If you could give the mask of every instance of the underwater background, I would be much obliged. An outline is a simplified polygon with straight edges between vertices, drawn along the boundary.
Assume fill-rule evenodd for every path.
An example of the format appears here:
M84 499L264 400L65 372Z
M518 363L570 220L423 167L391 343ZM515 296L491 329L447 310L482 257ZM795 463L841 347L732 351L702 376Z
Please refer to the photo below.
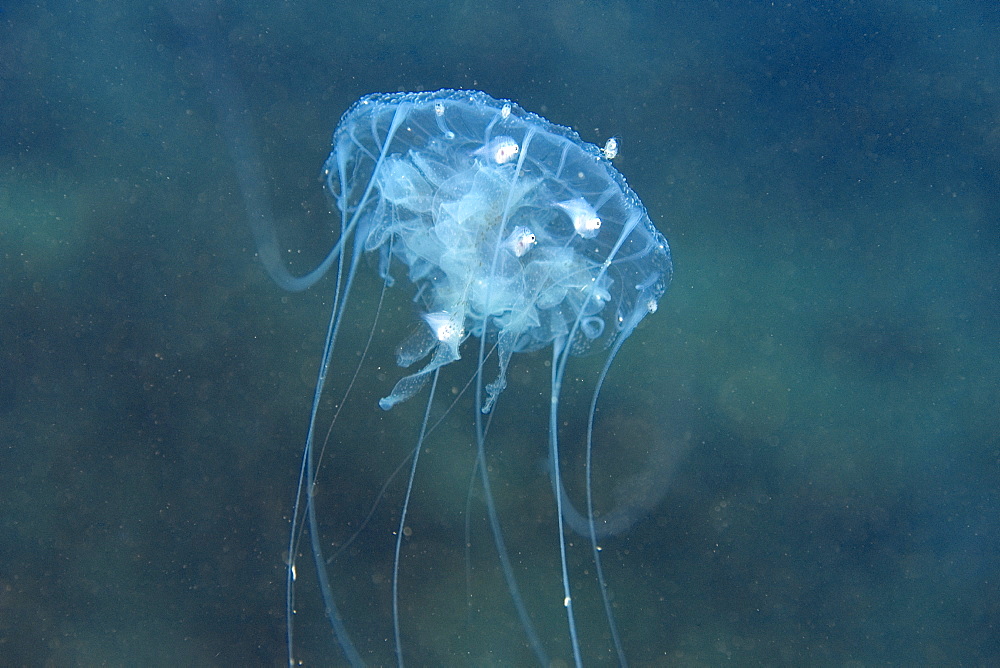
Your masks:
M630 532L603 542L604 562L627 655L635 665L995 665L1000 662L1000 306L1000 7L991 2L556 2L468 2L209 2L221 47L245 91L284 247L300 273L321 259L334 239L335 214L318 176L339 116L360 96L374 92L470 87L513 101L600 144L617 134L623 147L616 163L672 245L675 279L659 306L624 346L604 390L597 419L597 466L623 467L618 479L656 487L656 502ZM273 286L255 257L236 178L184 26L184 3L58 2L0 3L0 663L7 665L285 665L285 568L290 518L312 392L331 303L329 280L296 295ZM503 665L531 660L502 582L491 575L466 641L464 521L472 456L471 407L460 405L422 465L410 511L429 571L403 570L404 633L414 665ZM522 539L516 559L545 587L559 593L553 499L544 468L548 375L545 352L517 357L491 433L506 529ZM383 413L375 405L399 376L391 355L416 318L404 287L383 313L382 373L360 376L352 409L324 463L326 480L351 479L364 494L325 500L324 522L359 521L414 442L421 405ZM307 664L343 663L310 577L302 578L297 638ZM334 584L350 628L374 665L392 661L391 638L384 638L385 612L376 605L350 610L355 584ZM555 662L570 662L562 607L536 610ZM586 663L612 662L602 617L582 621ZM392 563L383 538L340 558L347 570ZM361 308L378 300L377 268L370 262L356 290ZM579 436L587 401L569 398L563 416ZM578 551L574 582L595 595L585 549ZM479 509L473 547L485 563L492 549ZM359 354L369 330L360 324L342 349ZM398 518L399 481L377 510ZM375 578L357 585L377 598L388 582ZM643 467L658 459L657 482L641 481ZM580 438L563 439L569 458L581 457Z

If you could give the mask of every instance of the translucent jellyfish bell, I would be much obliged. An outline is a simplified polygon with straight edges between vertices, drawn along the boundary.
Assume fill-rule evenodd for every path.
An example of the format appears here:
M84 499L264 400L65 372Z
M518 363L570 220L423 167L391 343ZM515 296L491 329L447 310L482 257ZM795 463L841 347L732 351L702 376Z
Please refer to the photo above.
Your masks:
M330 187L344 212L350 212L366 249L383 254L383 266L402 263L416 284L425 313L464 314L463 332L497 343L499 368L485 405L488 409L504 386L510 354L542 348L565 336L574 355L609 345L627 328L629 332L665 290L672 270L667 242L651 223L644 207L600 148L582 141L573 130L552 123L513 104L478 92L445 90L436 92L375 95L361 99L340 121L326 170ZM388 409L416 393L431 372L457 358L457 347L452 354L435 356L425 368L402 380L381 404Z

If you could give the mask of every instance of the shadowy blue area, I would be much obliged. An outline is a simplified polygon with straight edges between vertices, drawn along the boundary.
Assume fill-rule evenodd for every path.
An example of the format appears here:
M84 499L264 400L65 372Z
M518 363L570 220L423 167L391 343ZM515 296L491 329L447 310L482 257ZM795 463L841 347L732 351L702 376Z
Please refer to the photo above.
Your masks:
M671 244L676 270L671 288L623 349L605 388L595 426L598 506L662 497L631 530L602 543L604 563L626 654L634 665L790 664L990 665L1000 661L998 364L1000 211L1000 11L985 3L821 3L773 6L750 3L522 3L517 10L477 0L468 3L212 4L214 35L245 92L283 247L297 274L317 264L333 241L333 209L319 176L338 117L360 96L374 92L471 88L514 101L597 142L622 137L617 165ZM0 283L0 655L15 664L252 665L285 663L285 553L308 409L331 302L322 282L306 293L286 294L271 283L254 256L236 176L177 5L89 5L56 0L0 10ZM402 632L412 665L531 662L501 575L472 476L471 403L460 384L473 370L465 359L453 379L458 402L420 462L401 577ZM421 406L376 407L399 377L394 349L419 322L401 276L384 305L378 339L329 440L316 492L336 591L348 627L372 664L393 662L387 588L403 481L390 476L414 444ZM516 356L491 429L493 480L528 608L553 659L570 660L559 581L554 502L544 466L549 371L545 352ZM584 655L590 663L614 663L585 545L571 552ZM308 664L341 662L310 574L298 573L297 653ZM569 393L564 403L567 485L580 499L587 392ZM334 372L320 422L328 426L354 371L357 355ZM380 298L377 262L360 271L356 307L363 314ZM371 320L344 331L341 350L361 353ZM340 553L387 482L386 494L363 532Z

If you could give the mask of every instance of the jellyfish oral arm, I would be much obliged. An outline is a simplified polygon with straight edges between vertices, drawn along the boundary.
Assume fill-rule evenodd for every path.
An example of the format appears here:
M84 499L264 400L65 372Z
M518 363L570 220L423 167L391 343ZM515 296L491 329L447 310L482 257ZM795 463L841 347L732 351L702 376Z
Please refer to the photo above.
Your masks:
M385 410L389 410L399 403L407 400L419 392L426 384L433 372L450 363L460 359L458 343L449 343L442 341L435 347L432 358L425 367L415 373L405 376L398 381L389 395L379 400L379 407Z

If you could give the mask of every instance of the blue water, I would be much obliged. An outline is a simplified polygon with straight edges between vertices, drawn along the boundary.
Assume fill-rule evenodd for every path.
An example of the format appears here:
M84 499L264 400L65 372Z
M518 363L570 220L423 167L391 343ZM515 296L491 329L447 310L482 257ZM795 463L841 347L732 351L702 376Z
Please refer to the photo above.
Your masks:
M332 208L319 175L337 119L360 96L373 92L473 87L512 100L599 143L617 134L623 147L616 163L671 244L676 269L671 289L624 346L605 387L596 424L598 498L610 502L653 484L661 500L632 528L603 542L603 561L626 654L633 664L992 664L998 662L998 309L999 12L991 5L970 2L782 5L678 3L656 5L528 3L515 12L484 2L450 6L427 2L408 6L221 5L218 23L248 102L283 247L298 274L317 264L333 241ZM214 106L168 6L112 7L55 2L5 8L0 17L0 299L0 650L9 664L285 664L285 554L308 408L331 303L322 283L299 295L278 290L260 267ZM465 515L473 455L467 429L454 427L422 456L410 536L412 555L403 626L416 658L462 665L530 661L476 497L471 531L473 607L452 604L466 599ZM544 469L548 357L539 351L514 362L493 425L495 469L502 476L505 525L524 546L519 557L531 608L549 611L560 593L551 484ZM330 525L356 526L408 448L396 438L419 424L421 405L376 406L398 377L393 350L381 350L384 372L362 379L343 419L344 435L325 455L326 471L349 471L342 486L320 489ZM343 566L342 597L361 644L393 659L383 594L389 584L392 535L363 534L330 567ZM307 663L341 662L310 576L302 575L298 634ZM581 640L590 664L614 659L591 581ZM552 658L571 662L563 610L537 620ZM392 295L383 306L386 328L403 337L416 322L408 295ZM378 262L359 272L358 299L378 301ZM399 515L399 483L376 510L384 525ZM570 389L564 415L585 415L589 394ZM343 349L363 349L367 328L346 328ZM570 477L583 471L580 448L569 450ZM572 566L587 569L585 547Z

